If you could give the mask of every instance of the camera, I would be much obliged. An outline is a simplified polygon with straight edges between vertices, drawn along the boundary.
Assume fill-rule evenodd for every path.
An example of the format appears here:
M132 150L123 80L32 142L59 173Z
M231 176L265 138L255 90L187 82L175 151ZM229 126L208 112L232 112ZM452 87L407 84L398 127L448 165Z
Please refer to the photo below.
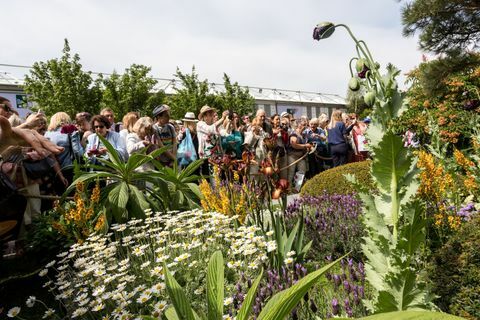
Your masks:
M233 110L229 110L228 119L231 121L233 121L234 115Z
M288 131L288 125L284 123L281 123L280 125L280 129L284 131Z

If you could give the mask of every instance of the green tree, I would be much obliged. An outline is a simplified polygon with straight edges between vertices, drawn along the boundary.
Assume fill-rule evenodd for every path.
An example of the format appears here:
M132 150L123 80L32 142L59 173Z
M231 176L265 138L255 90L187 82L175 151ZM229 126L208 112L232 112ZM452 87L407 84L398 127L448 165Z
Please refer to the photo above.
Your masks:
M97 80L93 80L90 72L83 71L80 62L80 58L78 54L71 55L69 43L65 38L62 58L58 59L52 59L45 62L35 62L30 72L25 78L25 91L43 112L49 115L62 111L66 112L72 116L81 111L86 111L94 114L98 112L100 99L101 101L102 93L100 87L101 75Z
M147 114L152 109L151 103L158 99L152 99L153 88L158 83L154 78L148 75L152 68L143 65L133 64L128 68L125 71L121 76L115 70L112 75L103 81L105 87L102 102L102 106L109 107L113 110L119 120L128 112L133 111L138 111L143 114Z
M212 91L207 79L200 81L197 74L194 66L193 65L191 74L182 73L178 67L174 76L177 80L174 85L175 94L169 98L169 104L172 109L172 117L176 119L180 119L184 116L186 112L194 112L196 116L203 105L209 105L213 107L217 107L216 98Z
M242 89L237 82L232 84L228 75L224 73L223 77L225 90L223 92L219 93L217 99L218 105L221 111L226 110L231 110L235 111L239 114L242 115L254 112L255 106L255 98L249 93L249 89L247 88Z
M477 46L480 39L480 2L477 0L414 0L406 3L402 9L402 18L404 27L403 32L405 36L411 36L417 32L420 32L419 41L420 46L422 50L438 53L446 52L452 49L465 49L472 45Z

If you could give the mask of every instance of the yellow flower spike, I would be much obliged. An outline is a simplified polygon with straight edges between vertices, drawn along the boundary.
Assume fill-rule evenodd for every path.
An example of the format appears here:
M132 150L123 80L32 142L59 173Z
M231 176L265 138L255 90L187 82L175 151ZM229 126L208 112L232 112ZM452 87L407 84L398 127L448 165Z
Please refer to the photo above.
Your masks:
M470 168L475 166L475 164L470 160L461 152L457 149L455 149L454 152L454 157L457 164L461 166L463 169L468 171Z
M92 204L95 204L99 202L100 196L100 184L97 182L92 192L90 200Z

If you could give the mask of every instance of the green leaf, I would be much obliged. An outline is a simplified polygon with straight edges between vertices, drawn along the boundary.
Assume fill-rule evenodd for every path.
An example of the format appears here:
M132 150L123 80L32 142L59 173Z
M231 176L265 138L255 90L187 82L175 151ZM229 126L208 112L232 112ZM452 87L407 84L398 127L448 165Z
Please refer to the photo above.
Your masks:
M267 303L259 315L258 320L271 320L284 319L297 305L308 291L318 280L326 272L346 256L344 256L339 259L318 270L308 274L291 287L280 292L273 296Z
M109 141L100 135L98 135L98 137L102 143L106 147L109 158L114 165L121 171L123 172L124 166L125 168L125 163L120 157L117 151Z
M208 311L208 319L215 320L221 320L223 316L224 290L224 264L223 257L221 251L214 252L209 261L207 272L207 289Z
M145 198L144 194L135 186L131 184L130 189L130 196L129 200L128 205L129 216L135 218L144 218L145 216L144 211L149 208L150 208L150 204L148 202Z
M299 219L294 227L291 231L285 244L285 253L287 253L290 251L291 251L293 243L296 237L297 233L299 229L300 221L300 217ZM297 251L296 253L298 253Z
M164 262L163 267L165 274L165 281L167 289L168 294L171 300L179 319L186 320L195 320L194 314L190 304L188 301L186 296L182 288L171 274Z
M400 192L403 177L408 174L412 161L411 157L408 154L408 149L404 148L401 137L395 135L391 132L385 134L379 144L375 149L375 157L372 164L372 176L377 183L378 188L384 195L380 200L383 200L380 212L384 214L386 223L394 226L394 234L399 219L400 211Z
M242 304L240 309L237 314L236 319L239 320L248 320L255 298L257 290L263 275L263 268L260 273L257 277L248 291Z
M365 320L381 320L385 319L392 320L460 320L465 318L463 318L452 315L444 313L427 311L398 311L396 312L382 313L360 318L358 319Z
M165 313L165 317L169 320L181 320L178 316L176 312L174 307L169 307L166 311ZM192 310L195 320L202 320L203 318L198 315L194 310ZM151 318L157 320L159 319L157 318Z
M127 184L123 182L116 185L110 192L108 195L108 202L111 208L112 208L113 214L117 222L122 222L128 217L128 213L126 212L126 208L129 198L129 188Z

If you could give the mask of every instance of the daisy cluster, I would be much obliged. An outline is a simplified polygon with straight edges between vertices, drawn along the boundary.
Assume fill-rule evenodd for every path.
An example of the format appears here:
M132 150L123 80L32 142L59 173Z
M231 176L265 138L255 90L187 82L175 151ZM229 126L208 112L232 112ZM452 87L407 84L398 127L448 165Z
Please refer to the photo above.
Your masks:
M132 220L124 224L113 225L109 234L91 236L83 244L75 244L66 252L59 254L59 260L50 262L38 275L50 278L45 284L65 306L70 318L83 318L134 319L142 315L161 317L170 303L164 280L163 262L169 269L185 291L193 307L198 310L205 310L206 272L209 258L214 251L221 250L226 261L225 294L226 298L234 296L235 284L239 279L241 274L255 277L264 262L268 260L267 255L268 243L256 226L245 226L235 227L236 216L229 217L219 213L196 211L161 213L153 214L148 210L146 220Z

